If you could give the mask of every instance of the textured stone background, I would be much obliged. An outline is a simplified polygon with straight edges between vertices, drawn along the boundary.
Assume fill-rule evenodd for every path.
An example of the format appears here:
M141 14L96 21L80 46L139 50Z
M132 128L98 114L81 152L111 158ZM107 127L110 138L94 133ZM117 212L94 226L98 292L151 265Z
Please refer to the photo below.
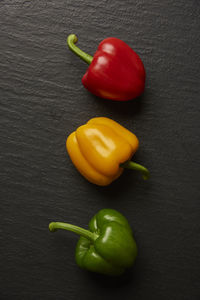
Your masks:
M41 1L1 0L0 6L0 194L1 201L0 216L0 299L88 299L112 299L199 300L200 254L199 234L200 228L199 158L200 146L199 142L200 46L200 4L198 0L161 1L137 0L120 1L68 0ZM65 146L66 137L78 126L95 116L106 116L112 118L136 133L140 140L140 148L134 159L151 169L151 180L143 182L138 174L128 171L117 181L108 187L103 188L92 185L78 174L66 153ZM53 220L67 221L85 227L92 215L105 206L122 212L129 220L139 247L139 254L134 268L120 279L110 279L83 271L76 266L73 255L78 237L68 232L48 233L48 223ZM123 39L142 57L147 73L145 94L134 102L117 103L97 98L87 92L81 84L81 78L88 66L66 48L66 36L75 32L79 38L79 46L90 54L94 53L99 42L106 37L113 36Z

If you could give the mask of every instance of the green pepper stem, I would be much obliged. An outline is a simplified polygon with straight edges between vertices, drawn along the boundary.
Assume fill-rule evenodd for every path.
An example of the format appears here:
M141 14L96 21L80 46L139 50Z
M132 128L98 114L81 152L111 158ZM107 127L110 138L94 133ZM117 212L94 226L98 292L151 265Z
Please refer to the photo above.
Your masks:
M77 43L78 39L76 35L74 34L70 34L67 39L67 44L70 50L76 54L78 56L84 61L89 64L91 64L91 63L93 59L94 58L90 55L86 53L79 48L75 45Z
M93 233L88 230L82 228L71 224L60 222L51 222L49 225L49 230L52 232L54 232L58 230L58 229L62 229L71 231L90 240L94 242L98 236L97 234Z
M148 169L141 165L131 161L126 161L126 162L121 164L120 167L121 167L134 170L140 171L142 174L143 179L145 180L149 179L150 175L150 171L149 173Z

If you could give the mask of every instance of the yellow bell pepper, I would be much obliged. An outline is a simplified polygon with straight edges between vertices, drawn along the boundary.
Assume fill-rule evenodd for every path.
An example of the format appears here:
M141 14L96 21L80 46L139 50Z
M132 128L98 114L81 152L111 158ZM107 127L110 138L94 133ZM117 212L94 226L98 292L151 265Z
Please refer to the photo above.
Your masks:
M137 150L139 145L138 138L128 130L116 122L108 118L102 117L98 117L90 120L84 125L80 126L77 130L70 134L66 142L67 150L73 163L80 173L89 181L97 185L103 186L108 185L113 181L119 177L125 168L135 169L141 171L144 179L149 178L149 171L144 167L129 160Z

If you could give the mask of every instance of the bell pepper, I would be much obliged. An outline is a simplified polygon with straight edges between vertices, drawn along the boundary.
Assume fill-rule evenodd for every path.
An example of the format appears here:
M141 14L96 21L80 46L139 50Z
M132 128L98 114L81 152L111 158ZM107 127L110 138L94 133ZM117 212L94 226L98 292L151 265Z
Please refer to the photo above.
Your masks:
M67 43L70 49L83 60L90 65L82 79L83 86L98 97L114 100L123 101L134 99L143 93L145 85L145 71L144 66L138 54L131 49L127 44L118 38L110 37L103 40L99 45L97 51L94 55L94 57L84 52L75 45L78 40L76 34L70 34L67 39Z
M143 178L148 179L149 175L149 171L144 167L130 160L133 155L137 150L139 145L139 142L136 136L128 130L116 122L108 118L102 117L98 117L90 120L86 124L81 126L75 131L68 136L66 143L66 148L73 163L80 173L89 181L97 185L104 186L108 185L120 176L125 168L133 169L142 172Z
M59 229L69 230L81 236L77 244L75 254L75 258L78 265L79 266L84 269L95 272L114 276L121 275L125 270L133 265L137 254L137 247L127 220L122 214L112 209L102 209L89 221L89 230L84 229L77 226L66 223L58 222L53 222L49 224L49 230L53 232Z

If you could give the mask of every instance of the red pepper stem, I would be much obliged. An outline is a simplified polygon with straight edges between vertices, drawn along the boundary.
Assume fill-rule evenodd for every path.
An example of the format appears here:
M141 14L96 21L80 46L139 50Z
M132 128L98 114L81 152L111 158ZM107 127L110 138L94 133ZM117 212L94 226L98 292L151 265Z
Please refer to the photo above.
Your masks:
M142 174L143 179L145 180L149 179L150 175L150 171L149 173L148 169L141 165L131 161L126 161L126 162L121 164L120 167L121 167L134 170L140 171Z
M91 64L91 63L93 59L94 58L90 55L86 53L79 48L75 45L77 43L78 39L76 35L74 34L70 34L67 39L67 44L70 50L73 52L83 60L87 63L90 64Z
M49 230L52 232L54 232L58 230L58 229L62 229L71 231L90 240L94 242L98 236L98 235L90 231L74 225L66 223L60 222L51 222L49 225Z

